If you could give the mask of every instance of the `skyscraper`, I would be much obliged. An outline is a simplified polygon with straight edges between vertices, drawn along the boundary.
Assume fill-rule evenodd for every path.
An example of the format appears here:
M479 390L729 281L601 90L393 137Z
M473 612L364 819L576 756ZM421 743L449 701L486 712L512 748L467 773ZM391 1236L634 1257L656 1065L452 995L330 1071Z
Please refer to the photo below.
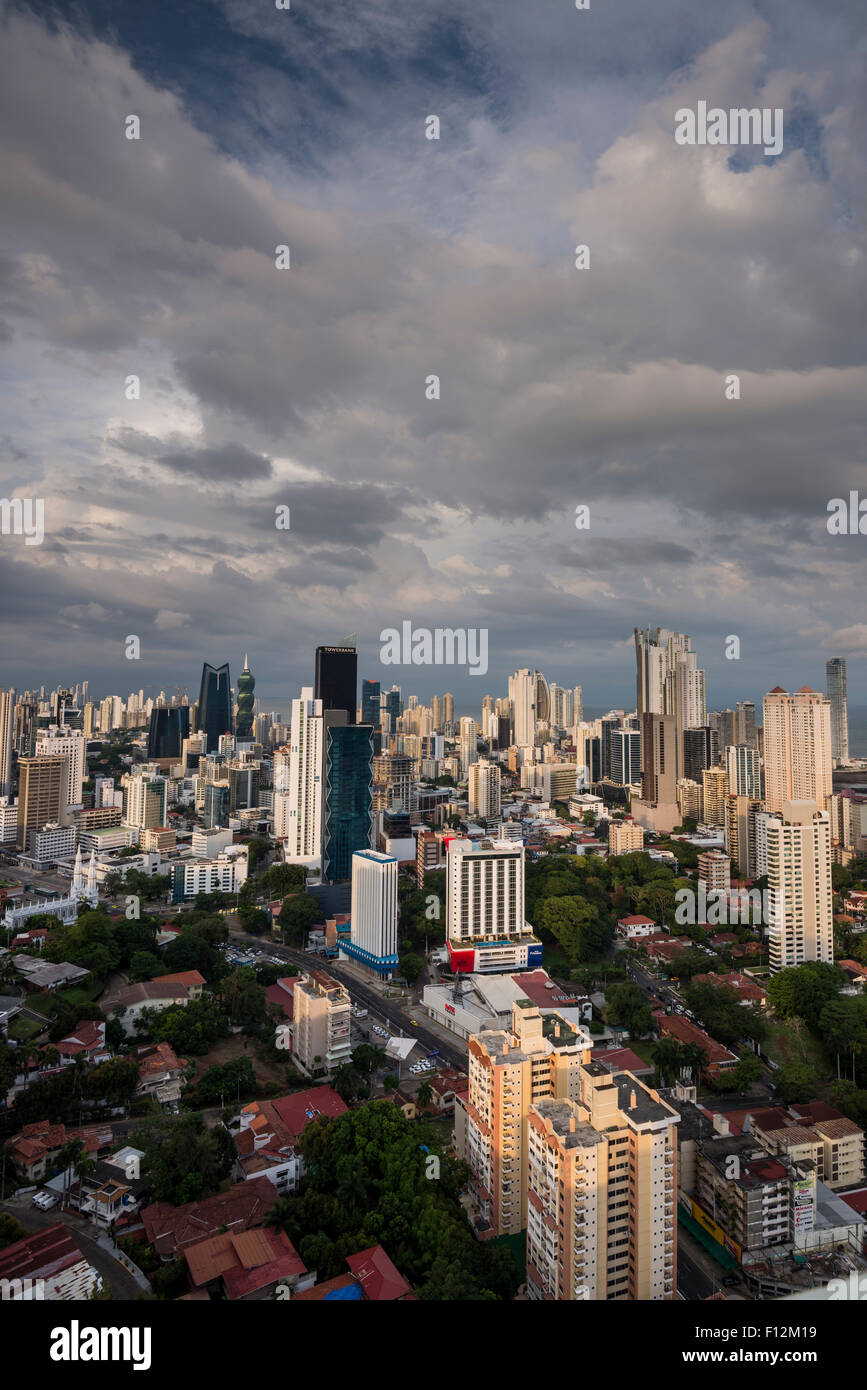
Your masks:
M372 826L371 809L373 730L368 725L330 724L325 714L325 786L323 828L323 878L331 883L350 880L353 853L370 847Z
M31 832L40 830L48 823L66 824L67 797L69 785L69 756L64 754L19 757L19 770L18 813L16 841L17 849L28 850L28 837Z
M62 755L68 757L68 767L67 806L81 806L83 782L86 771L86 742L82 732L68 728L51 725L45 730L39 730L35 750L38 755Z
M227 662L218 668L204 662L202 672L197 718L199 730L206 735L206 752L218 751L220 735L232 732L232 712L230 670Z
M15 690L13 688L6 690L0 688L0 796L10 796L12 792L12 763L14 724Z
M353 853L351 865L352 879L350 944L340 947L349 955L383 976L390 976L398 964L397 945L398 901L398 862L396 857L368 849Z
M381 693L379 681L364 679L362 683L361 710L361 723L372 726L375 730L380 728L380 699Z
M476 760L478 756L478 726L472 718L465 716L460 719L460 747L461 769L462 776L468 776L470 767Z
M813 961L833 962L833 897L832 893L830 819L827 812L818 808L815 800L790 800L784 802L780 814L764 814L757 817L757 856L759 869L764 868L768 879L769 915L769 963L772 971Z
M288 768L284 756L275 767L275 831L278 825L285 835L285 857L288 862L307 863L310 867L321 866L322 836L324 733L322 702L313 698L313 688L304 687L299 698L292 700Z
M728 790L730 794L756 799L761 797L761 767L758 752L754 747L738 744L729 746L726 750L726 768L728 780Z
M833 658L826 663L826 676L827 692L831 708L831 750L833 762L838 763L846 761L849 755L846 667L845 659Z
M677 1195L677 1112L629 1072L611 1073L586 1053L578 1069L580 1100L561 1091L537 1098L529 1108L527 1123L527 1293L532 1300L580 1301L668 1301L676 1299Z
M537 673L526 668L517 670L509 679L508 684L512 715L513 743L518 747L533 746L535 739L537 684Z
M468 809L470 815L479 816L485 819L499 816L501 801L501 775L498 767L486 759L479 759L469 768L468 787Z
M765 696L763 702L764 757L765 765L765 804L767 810L780 814L786 801L814 800L823 811L832 792L831 704L823 695L805 686L793 695L777 687Z
M315 658L315 699L321 701L323 712L334 711L346 711L348 724L355 725L357 717L357 654L354 638L347 638L343 644L317 647Z
M450 730L454 723L454 697L452 693L446 692L443 698L443 716L444 726L448 726Z
M736 723L735 734L737 743L753 748L757 746L756 733L756 715L755 704L751 701L738 701L736 707Z
M245 653L244 667L238 681L237 714L236 734L239 739L249 740L253 739L254 703L255 680L249 669L247 657Z
M180 760L184 740L190 736L190 715L189 706L156 706L151 712L148 735L148 760Z

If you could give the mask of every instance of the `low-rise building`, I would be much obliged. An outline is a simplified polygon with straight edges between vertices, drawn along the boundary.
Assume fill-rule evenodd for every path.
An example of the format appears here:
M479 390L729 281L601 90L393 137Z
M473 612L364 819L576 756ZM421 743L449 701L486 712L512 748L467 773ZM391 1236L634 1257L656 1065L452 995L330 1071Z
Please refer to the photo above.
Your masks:
M306 1126L323 1115L335 1118L345 1113L348 1107L330 1086L321 1086L270 1101L255 1101L243 1107L240 1113L240 1128L235 1137L238 1169L245 1179L267 1178L280 1196L296 1191L300 1185L304 1170L298 1141Z
M315 969L306 972L296 982L293 993L294 1009L292 1028L292 1052L307 1072L323 1068L331 1071L350 1058L351 1052L350 1030L351 1014L351 1000L345 986L324 971Z
M0 1296L5 1301L80 1301L89 1299L101 1286L101 1277L84 1256L64 1224L59 1222L42 1230L33 1232L0 1251Z
M129 1036L134 1033L136 1020L148 1009L162 1010L173 1006L184 1005L201 997L204 978L197 970L166 975L128 986L116 992L104 1006L108 1018L120 1018L124 1030Z

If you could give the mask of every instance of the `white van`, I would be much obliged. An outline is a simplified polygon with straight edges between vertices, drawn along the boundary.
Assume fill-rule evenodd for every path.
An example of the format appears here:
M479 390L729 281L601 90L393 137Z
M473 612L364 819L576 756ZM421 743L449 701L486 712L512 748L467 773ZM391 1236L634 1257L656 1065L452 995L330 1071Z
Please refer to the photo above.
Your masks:
M43 1190L36 1193L32 1199L32 1204L41 1210L46 1211L51 1209L56 1206L59 1200L58 1194L47 1190Z

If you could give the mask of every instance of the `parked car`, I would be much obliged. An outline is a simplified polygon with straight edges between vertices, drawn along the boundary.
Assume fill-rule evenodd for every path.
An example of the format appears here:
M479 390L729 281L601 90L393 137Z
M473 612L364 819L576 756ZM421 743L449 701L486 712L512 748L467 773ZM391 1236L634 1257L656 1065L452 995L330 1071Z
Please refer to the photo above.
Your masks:
M59 1201L59 1195L53 1192L44 1190L35 1194L32 1199L32 1204L41 1210L46 1211L52 1209Z

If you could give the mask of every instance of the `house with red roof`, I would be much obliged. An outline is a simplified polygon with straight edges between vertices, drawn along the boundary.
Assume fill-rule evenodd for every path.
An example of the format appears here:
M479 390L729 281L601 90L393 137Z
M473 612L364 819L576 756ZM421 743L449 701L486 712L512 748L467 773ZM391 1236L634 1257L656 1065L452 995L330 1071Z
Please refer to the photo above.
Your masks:
M375 1245L348 1257L346 1261L350 1272L320 1283L296 1295L296 1299L304 1301L416 1301L416 1296L407 1280L402 1276L381 1245Z
M237 1183L226 1191L198 1201L178 1206L165 1202L156 1202L142 1209L141 1216L147 1239L164 1261L172 1261L182 1256L187 1247L226 1231L236 1234L261 1225L267 1213L275 1203L274 1186L264 1179Z
M273 1298L279 1288L280 1296L291 1299L298 1292L313 1286L316 1275L308 1271L285 1232L263 1226L240 1231L225 1231L186 1247L183 1252L191 1289L233 1301L259 1301Z
M85 1020L78 1023L73 1033L60 1040L56 1046L60 1057L61 1065L69 1065L74 1063L77 1057L82 1056L92 1066L110 1059L111 1054L105 1042L106 1023L90 1020Z
M348 1107L332 1087L325 1085L273 1100L254 1101L243 1107L240 1113L241 1128L235 1136L238 1169L246 1179L265 1177L272 1183L280 1195L297 1190L303 1176L303 1163L298 1141L306 1126L322 1116L334 1118L346 1113Z
M655 921L649 917L639 914L632 914L620 919L616 925L616 934L623 939L630 940L651 936L657 933L659 929Z
M269 1003L275 1005L285 1021L291 1022L294 1016L294 989L301 977L297 976L290 977L282 977L273 985L266 987L266 996Z

